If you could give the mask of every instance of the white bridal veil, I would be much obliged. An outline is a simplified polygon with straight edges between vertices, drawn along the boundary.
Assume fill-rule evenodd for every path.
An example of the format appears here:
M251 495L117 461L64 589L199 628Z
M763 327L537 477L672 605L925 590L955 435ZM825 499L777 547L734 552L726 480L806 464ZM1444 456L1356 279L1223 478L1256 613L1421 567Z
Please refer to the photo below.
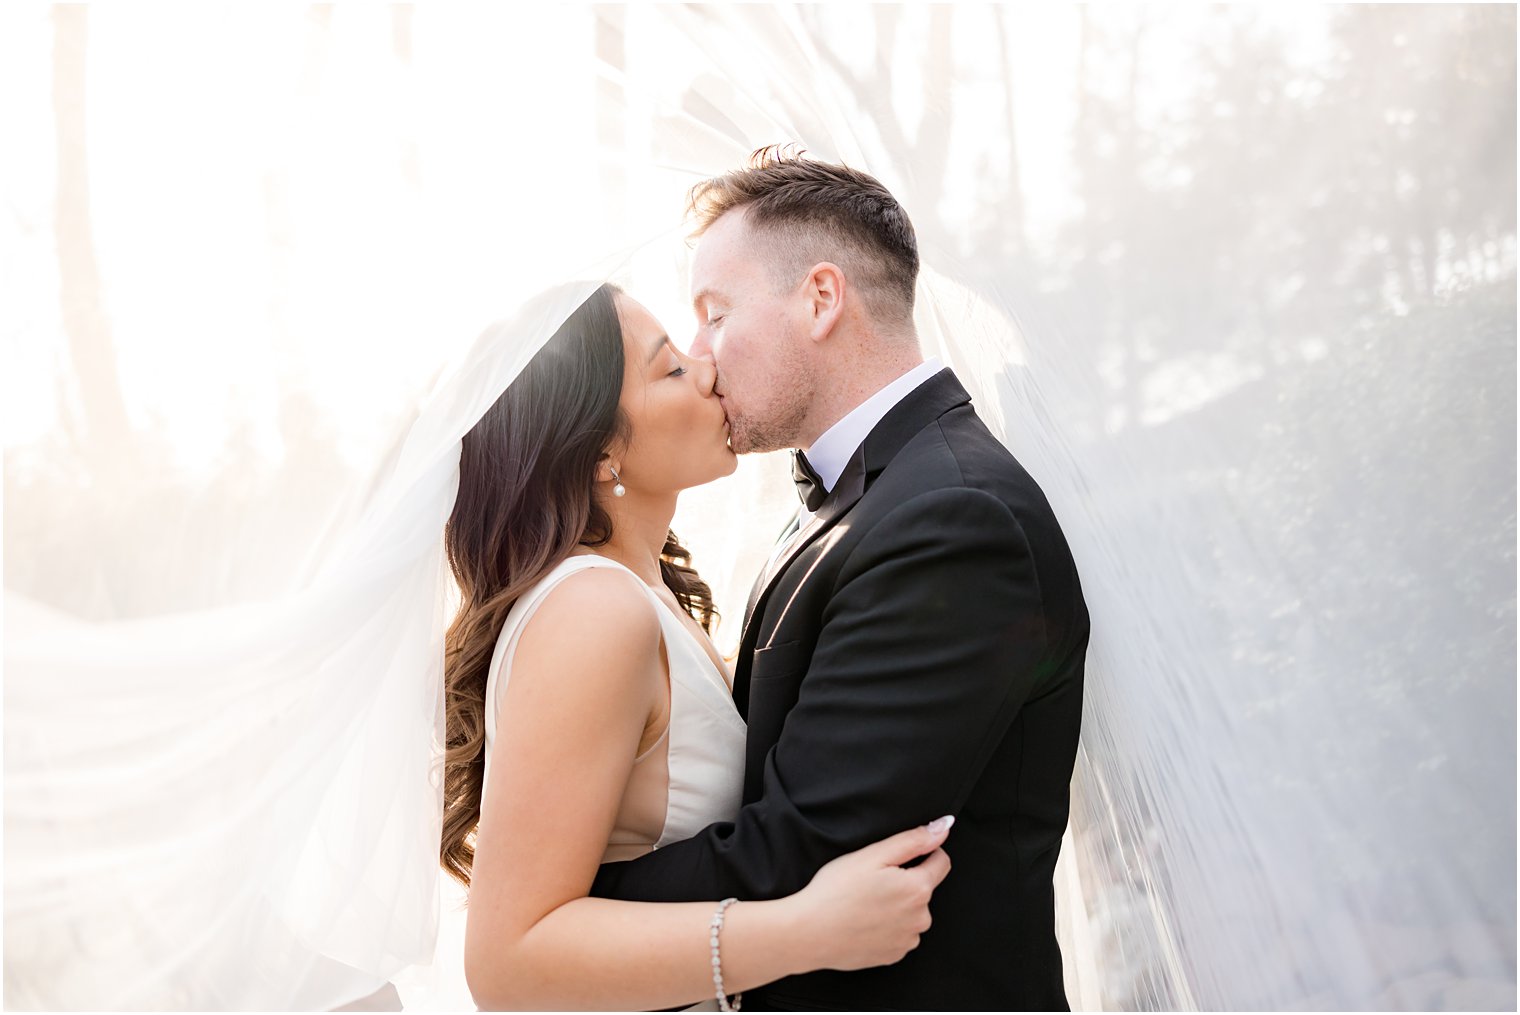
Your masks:
M1515 1008L1515 13L1513 7L1055 8L984 6L114 6L6 7L0 45L7 141L3 213L5 1005L12 1008L324 1008L396 981L409 1006L461 1006L457 901L440 889L436 771L441 640L452 607L440 533L452 503L458 440L597 279L612 276L685 337L683 191L767 143L794 141L877 174L908 207L925 253L918 319L926 349L957 369L983 415L1043 485L1070 537L1094 619L1082 740L1057 894L1069 994L1074 1008ZM675 524L732 617L793 496L780 463L754 458L734 478L688 494Z

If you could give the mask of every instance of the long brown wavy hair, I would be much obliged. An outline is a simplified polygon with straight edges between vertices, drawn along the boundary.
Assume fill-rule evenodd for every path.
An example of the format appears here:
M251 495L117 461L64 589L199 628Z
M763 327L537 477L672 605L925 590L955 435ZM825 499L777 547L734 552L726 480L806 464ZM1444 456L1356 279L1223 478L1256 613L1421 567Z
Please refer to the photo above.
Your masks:
M444 809L440 855L442 868L466 886L470 884L485 768L486 685L491 658L509 610L522 595L579 546L600 547L612 537L611 519L593 495L603 451L629 439L629 424L619 405L625 365L622 331L615 300L621 289L604 283L575 310L463 440L458 496L444 533L447 556L462 594L461 606L446 635L445 664L446 753L444 763ZM680 604L708 631L715 618L710 588L689 565L690 555L670 531L661 554L661 576Z

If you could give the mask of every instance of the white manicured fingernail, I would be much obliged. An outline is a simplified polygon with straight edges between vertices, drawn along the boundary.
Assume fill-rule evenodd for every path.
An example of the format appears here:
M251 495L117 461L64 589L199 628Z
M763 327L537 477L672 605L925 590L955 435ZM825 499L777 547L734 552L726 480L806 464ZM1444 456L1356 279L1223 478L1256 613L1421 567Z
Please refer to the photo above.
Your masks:
M954 816L947 815L930 822L927 826L928 830L933 833L937 833L948 829L953 825L955 820Z

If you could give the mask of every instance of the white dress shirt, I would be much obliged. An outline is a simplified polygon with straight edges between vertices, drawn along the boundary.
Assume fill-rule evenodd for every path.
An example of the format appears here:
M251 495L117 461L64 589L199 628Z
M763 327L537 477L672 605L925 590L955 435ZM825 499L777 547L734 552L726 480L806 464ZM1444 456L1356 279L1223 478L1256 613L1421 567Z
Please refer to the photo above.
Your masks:
M826 490L832 490L850 459L871 431L890 410L912 391L943 368L938 359L931 357L879 390L832 426L804 451L808 462L821 480Z
M809 463L823 484L826 491L831 491L838 481L850 459L872 430L889 411L911 392L943 368L939 359L931 357L880 389L832 426L804 451ZM777 541L767 561L763 574L767 575L801 531L807 528L814 516L802 505L794 525Z

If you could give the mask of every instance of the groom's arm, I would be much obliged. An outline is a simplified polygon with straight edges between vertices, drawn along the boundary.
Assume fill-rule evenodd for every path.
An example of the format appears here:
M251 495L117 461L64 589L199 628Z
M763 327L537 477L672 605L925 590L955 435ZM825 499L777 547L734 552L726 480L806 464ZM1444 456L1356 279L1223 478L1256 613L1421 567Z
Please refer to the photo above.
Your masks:
M1019 710L1052 671L1039 583L1023 531L1006 505L983 491L961 488L929 492L907 501L874 525L845 562L796 703L765 762L762 796L727 821L633 861L602 864L591 894L645 902L775 898L800 889L831 858L959 809Z

